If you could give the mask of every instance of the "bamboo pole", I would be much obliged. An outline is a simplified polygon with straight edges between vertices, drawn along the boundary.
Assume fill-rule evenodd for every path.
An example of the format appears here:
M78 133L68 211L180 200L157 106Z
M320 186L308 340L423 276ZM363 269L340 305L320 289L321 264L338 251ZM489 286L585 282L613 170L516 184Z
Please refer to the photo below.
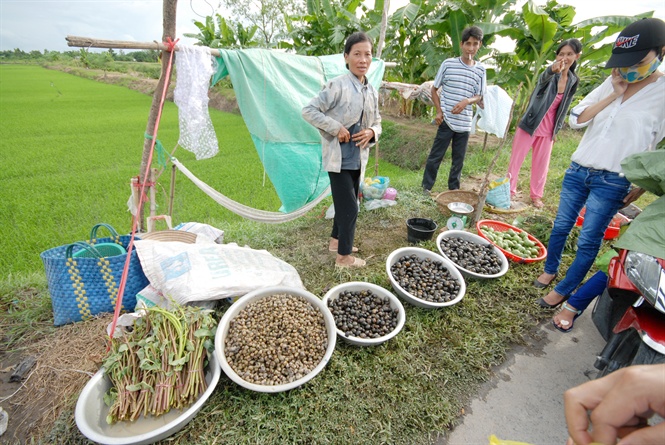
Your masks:
M477 207L474 211L471 222L472 224L480 220L488 190L487 190L489 182L489 177L494 167L504 145L508 138L508 134L511 123L512 122L513 112L515 108L515 101L513 101L510 111L507 126L506 124L505 136L501 141L496 153L489 166L479 192L479 199ZM522 87L522 83L520 83L517 89L515 96L517 98Z
M163 43L155 41L151 42L144 42L98 39L90 37L73 36L67 35L66 39L68 46L72 47L95 48L126 49L147 49L163 51L167 51L169 47ZM209 50L210 54L217 57L222 56L219 49L204 47ZM397 62L384 61L385 68L393 68L397 66ZM174 50L178 51L181 49L176 45ZM377 57L380 58L380 53Z
M73 36L67 35L66 39L68 46L73 47L96 48L127 49L146 49L153 50L166 51L170 48L163 43L155 41L151 42L144 42L98 39L89 37ZM211 54L215 56L220 56L221 54L218 49L208 48ZM179 47L176 45L174 50L179 51Z

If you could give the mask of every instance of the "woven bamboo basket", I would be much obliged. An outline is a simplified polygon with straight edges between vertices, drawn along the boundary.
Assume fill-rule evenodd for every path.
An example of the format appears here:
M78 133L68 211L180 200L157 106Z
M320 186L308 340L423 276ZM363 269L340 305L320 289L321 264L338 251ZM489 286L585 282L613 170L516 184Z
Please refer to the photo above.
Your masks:
M448 208L448 204L452 202L461 202L469 204L475 208L477 208L479 201L479 195L475 192L459 190L452 190L440 193L434 198L441 213L447 217L451 216L451 212Z
M192 244L196 243L197 234L180 230L164 230L140 234L140 238L143 240L150 240L166 242L181 242L185 243Z

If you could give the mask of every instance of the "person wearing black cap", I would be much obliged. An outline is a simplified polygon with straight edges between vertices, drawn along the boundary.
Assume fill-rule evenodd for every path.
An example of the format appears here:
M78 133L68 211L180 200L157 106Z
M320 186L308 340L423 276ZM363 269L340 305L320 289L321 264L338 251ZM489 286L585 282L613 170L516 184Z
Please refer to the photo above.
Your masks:
M584 279L599 251L605 230L618 210L638 198L645 191L639 188L631 189L631 185L622 172L621 162L630 155L654 149L665 136L665 74L657 70L665 52L665 22L655 18L646 18L628 25L619 35L615 42L612 54L605 67L613 69L611 75L571 110L569 124L574 129L587 128L564 176L557 215L549 240L544 271L534 282L534 287L545 288L555 280L566 240L582 208L586 206L585 218L578 240L575 258L561 281L544 297L537 300L540 307L553 308L564 302Z

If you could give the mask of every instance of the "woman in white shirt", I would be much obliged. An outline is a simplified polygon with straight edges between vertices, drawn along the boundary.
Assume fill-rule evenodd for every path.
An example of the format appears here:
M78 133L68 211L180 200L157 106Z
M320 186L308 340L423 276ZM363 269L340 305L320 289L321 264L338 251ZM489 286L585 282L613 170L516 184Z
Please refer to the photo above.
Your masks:
M577 244L577 253L564 278L544 297L537 301L542 307L551 308L565 302L585 277L599 251L605 230L618 210L638 198L644 191L638 188L633 189L622 173L621 162L629 155L654 149L665 136L665 75L657 70L665 53L665 22L655 17L634 22L622 31L616 41L606 68L613 68L611 76L572 109L569 122L573 129L588 127L577 149L572 156L572 162L565 175L560 196L559 208L550 237L544 271L533 283L536 288L545 288L555 280L566 240L581 209L586 206L585 218ZM581 312L576 308L566 304L569 315L576 317Z

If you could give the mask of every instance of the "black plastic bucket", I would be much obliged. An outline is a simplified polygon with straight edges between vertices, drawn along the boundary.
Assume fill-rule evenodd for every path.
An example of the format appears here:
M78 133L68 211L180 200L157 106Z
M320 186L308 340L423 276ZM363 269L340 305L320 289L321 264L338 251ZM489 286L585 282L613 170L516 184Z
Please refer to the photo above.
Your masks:
M417 243L421 241L431 240L434 233L438 226L433 220L425 218L412 218L407 220L407 239L409 243Z

